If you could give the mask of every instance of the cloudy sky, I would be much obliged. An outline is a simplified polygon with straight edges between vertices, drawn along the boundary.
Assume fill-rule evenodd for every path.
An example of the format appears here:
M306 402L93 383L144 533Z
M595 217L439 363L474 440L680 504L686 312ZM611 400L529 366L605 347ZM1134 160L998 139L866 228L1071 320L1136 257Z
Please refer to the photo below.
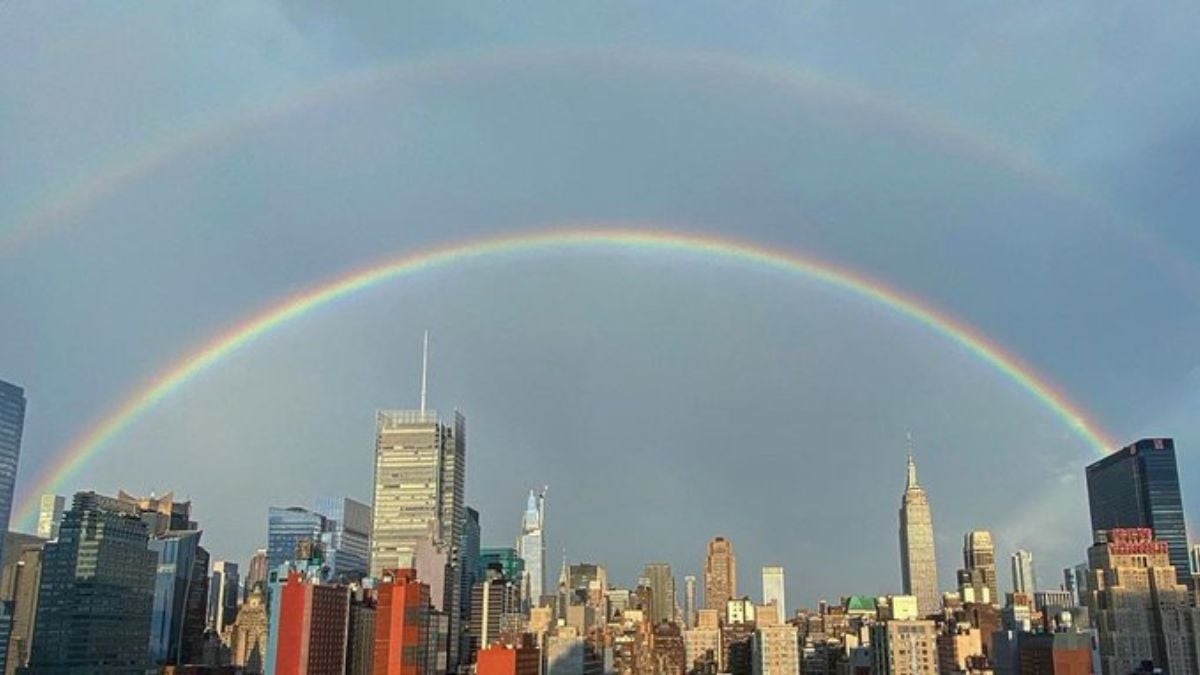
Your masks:
M837 3L407 3L332 10L323 2L190 4L3 3L0 29L0 377L26 387L30 401L18 492L28 498L36 475L147 380L217 334L291 294L356 268L437 243L566 226L637 226L730 237L858 269L970 323L1061 387L1120 442L1154 434L1177 437L1187 507L1196 514L1200 434L1200 231L1195 226L1200 181L1200 8L1163 2L1150 11L1123 5L1012 3L903 7ZM464 262L360 292L260 338L173 393L109 443L61 488L174 492L191 497L214 557L243 560L264 542L267 505L307 504L324 493L370 498L374 410L417 405L422 330L432 331L431 404L464 411L469 423L468 501L482 511L485 544L506 545L515 536L527 489L547 483L550 556L607 563L619 583L632 583L644 562L668 560L679 575L699 572L706 540L721 533L736 543L744 591L759 594L758 567L785 564L791 603L899 590L896 511L904 479L905 432L911 431L934 513L942 586L950 588L966 529L991 528L1004 560L1017 546L1033 550L1045 586L1083 555L1089 539L1082 471L1095 452L1043 403L946 338L864 299L752 265L694 255L565 250Z

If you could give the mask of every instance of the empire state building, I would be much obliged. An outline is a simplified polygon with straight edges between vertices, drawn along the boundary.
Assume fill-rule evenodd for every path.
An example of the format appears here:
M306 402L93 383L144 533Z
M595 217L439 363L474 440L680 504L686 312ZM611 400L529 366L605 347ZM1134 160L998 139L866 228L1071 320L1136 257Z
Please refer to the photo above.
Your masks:
M937 612L941 606L938 587L933 528L929 503L924 489L918 484L915 463L910 452L907 467L907 482L899 512L899 533L902 582L904 595L916 596L919 611L922 616Z

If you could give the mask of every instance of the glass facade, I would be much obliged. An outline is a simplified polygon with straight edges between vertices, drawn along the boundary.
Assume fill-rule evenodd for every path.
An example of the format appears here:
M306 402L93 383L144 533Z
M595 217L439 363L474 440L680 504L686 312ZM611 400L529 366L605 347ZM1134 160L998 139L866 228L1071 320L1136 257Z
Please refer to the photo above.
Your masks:
M277 569L286 562L295 560L297 545L304 540L316 543L323 543L325 534L329 531L328 520L324 515L310 511L301 507L270 507L268 514L268 533L267 564L268 570Z
M57 541L45 544L30 662L27 673L91 672L143 672L146 667L154 596L157 555L148 549L147 525L141 521L134 507L94 493L77 493L72 508L64 516Z
M23 389L0 379L0 533L8 532L12 506L13 495L23 431L26 403ZM0 555L4 543L0 542Z
M169 533L149 541L148 548L157 554L157 570L153 606L151 618L150 655L152 662L159 665L193 663L202 658L202 641L206 623L206 606L208 598L208 554L200 544L201 532L196 530Z
M1147 527L1153 530L1155 538L1168 544L1171 564L1175 567L1178 581L1185 584L1189 577L1188 544L1173 438L1154 438L1140 440L1088 466L1086 472L1092 532L1121 528Z
M371 519L371 508L367 505L349 498L324 497L314 502L314 511L326 517L328 533L326 540L326 558L332 577L339 578L356 579L367 575L369 566Z

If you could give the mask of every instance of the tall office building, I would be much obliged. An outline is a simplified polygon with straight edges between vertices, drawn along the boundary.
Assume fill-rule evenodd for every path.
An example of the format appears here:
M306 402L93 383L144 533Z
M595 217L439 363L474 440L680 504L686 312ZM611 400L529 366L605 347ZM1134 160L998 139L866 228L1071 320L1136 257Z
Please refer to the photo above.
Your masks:
M218 560L213 563L209 587L208 618L208 627L220 635L224 630L226 626L232 624L236 619L239 601L239 593L240 581L238 564L230 561Z
M492 567L499 568L506 578L514 580L522 580L525 576L524 560L515 548L500 547L500 548L487 547L480 549L479 560L476 572L476 579L485 578L487 570Z
M963 569L960 573L960 588L963 584L964 576L974 584L973 590L976 602L998 603L999 599L995 559L995 550L991 534L985 530L974 530L964 535L963 552ZM981 591L986 588L986 599Z
M1032 552L1021 549L1011 555L1011 568L1013 587L1013 592L1031 594L1037 590L1037 584Z
M149 667L148 658L157 555L148 548L148 529L134 505L88 492L75 494L72 507L64 515L57 541L45 544L41 580L29 668L30 674L76 672L140 672Z
M685 628L691 628L695 627L696 617L696 578L693 574L684 576L685 588L684 617Z
M245 579L243 583L243 601L247 600L256 587L261 587L265 590L265 586L268 574L267 549L258 549L254 555L250 558L247 568Z
M719 536L709 541L704 571L704 608L724 612L727 601L737 596L736 558L731 540Z
M326 517L326 531L324 544L327 563L333 578L356 580L367 575L370 555L371 507L351 498L339 497L325 497L315 500L313 511Z
M230 640L230 661L232 665L242 667L249 673L263 672L265 666L268 647L268 634L269 617L265 596L266 590L264 585L256 585L248 594L238 611L237 617L232 625Z
M785 594L785 583L784 568L780 566L764 566L762 570L762 596L764 605L774 603L776 610L776 614L780 622L786 622L788 616L786 611Z
M158 555L151 624L150 657L155 665L198 663L202 660L203 638L207 622L208 578L209 553L200 545L201 534L199 530L170 531L150 539L147 547Z
M278 507L269 507L268 514L267 575L287 562L297 560L297 548L302 541L320 545L324 548L327 544L329 528L328 519L323 515L298 506L284 508Z
M508 642L514 641L521 628L521 612L520 581L507 579L497 570L493 569L471 589L470 600L471 608L468 632L470 639L470 654L466 655L471 662L474 653L497 643L506 632L510 636Z
M370 571L373 577L380 577L385 569L418 569L417 550L428 543L447 555L440 598L434 598L434 606L440 610L440 616L431 618L433 639L449 641L445 652L446 668L452 670L458 666L464 600L460 558L466 521L466 507L464 501L466 474L466 421L457 411L451 424L444 423L436 411L427 409L423 374L420 410L378 411L376 417L376 447Z
M11 611L11 629L8 638L6 659L4 663L4 675L12 675L28 663L37 605L38 591L40 584L44 543L32 542L18 546L15 542L10 542L9 561L0 576L0 599Z
M9 524L21 445L26 405L26 399L22 388L4 381L0 379L0 535L9 531ZM2 541L0 541L0 556L2 556Z
M940 602L931 511L925 491L918 483L914 459L910 453L908 457L906 487L899 512L899 525L902 583L904 595L916 596L920 615L926 616L939 610Z
M1175 568L1179 583L1188 583L1189 572L1187 536L1173 438L1151 438L1137 441L1088 466L1086 472L1092 531L1096 532L1119 528L1151 528L1156 540L1166 542L1169 548L1171 563Z
M1142 662L1149 661L1163 673L1193 675L1200 672L1196 647L1200 622L1200 610L1193 606L1187 586L1176 582L1176 572L1171 563L1168 543L1156 539L1149 528L1127 528L1096 532L1097 542L1088 551L1090 577L1087 603L1092 622L1098 629L1099 655L1104 675L1122 675L1139 671Z
M64 496L51 494L45 494L40 497L39 506L39 512L37 524L37 536L43 539L51 540L57 538L58 530L65 504Z
M544 536L544 516L546 489L537 495L531 488L527 502L527 507L522 517L521 534L517 541L517 549L524 562L526 578L523 584L522 593L528 606L537 606L546 590L545 583L545 566L546 546Z
M456 412L453 425L443 423L435 411L394 410L377 412L376 451L370 574L376 578L386 569L412 568L417 544L429 538L429 524L434 523L434 539L455 551L460 544L465 517L464 495L465 481L465 418Z
M666 563L651 563L646 565L643 574L648 581L648 585L652 592L651 609L649 618L652 624L658 624L664 621L675 621L676 598L675 583L670 565Z

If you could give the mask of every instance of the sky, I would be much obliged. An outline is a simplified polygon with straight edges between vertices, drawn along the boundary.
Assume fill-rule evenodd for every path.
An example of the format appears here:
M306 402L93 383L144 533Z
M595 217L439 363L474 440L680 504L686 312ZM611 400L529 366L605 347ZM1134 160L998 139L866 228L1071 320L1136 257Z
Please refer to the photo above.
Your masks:
M0 375L26 388L29 402L17 495L28 497L35 476L156 373L240 321L326 279L430 245L563 227L634 227L727 237L856 269L967 322L1058 385L1120 443L1146 436L1175 436L1188 515L1197 514L1200 429L1200 234L1193 221L1200 199L1199 7L1163 2L1152 12L1113 3L932 3L917 11L884 3L405 3L242 2L183 4L8 2L0 10ZM468 417L468 502L481 510L485 545L510 545L530 488L547 485L549 568L561 559L604 563L617 583L632 585L645 562L670 561L677 575L700 574L707 539L720 534L735 542L743 592L759 595L759 566L785 565L790 604L899 591L897 523L908 432L933 511L941 586L951 588L966 530L991 529L1002 566L1015 548L1032 549L1043 585L1054 586L1090 543L1082 469L1096 454L1039 400L945 337L855 295L748 263L664 252L565 249L460 262L359 292L262 336L164 399L113 439L61 488L170 492L190 498L212 556L242 561L265 542L266 509L338 494L370 501L374 410L417 406L422 331L431 331L430 405Z

